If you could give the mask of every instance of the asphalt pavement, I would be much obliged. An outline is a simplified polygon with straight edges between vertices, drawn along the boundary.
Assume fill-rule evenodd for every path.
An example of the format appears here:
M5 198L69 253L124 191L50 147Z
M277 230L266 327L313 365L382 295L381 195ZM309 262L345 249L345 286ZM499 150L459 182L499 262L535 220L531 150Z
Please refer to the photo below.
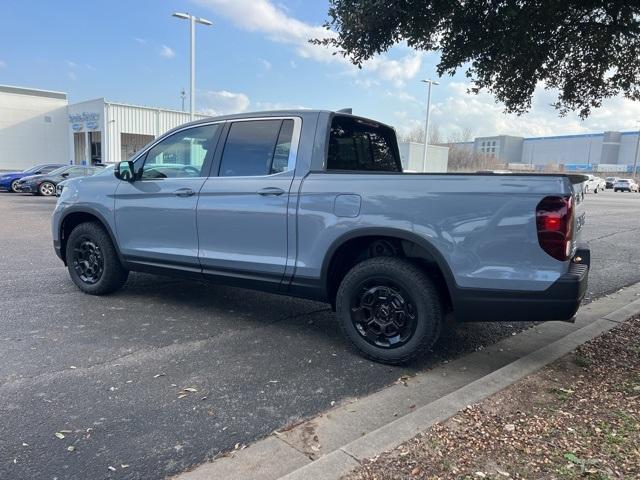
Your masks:
M90 297L76 290L52 249L49 218L55 199L2 193L0 197L0 359L0 412L3 427L0 442L0 478L22 479L109 478L160 478L177 473L313 415L346 398L367 395L396 381L399 377L489 345L528 326L516 323L466 324L446 333L429 357L410 367L389 367L364 360L346 346L330 309L324 304L208 284L133 273L123 291L109 297ZM608 192L588 196L585 238L593 249L588 300L640 281L640 195Z

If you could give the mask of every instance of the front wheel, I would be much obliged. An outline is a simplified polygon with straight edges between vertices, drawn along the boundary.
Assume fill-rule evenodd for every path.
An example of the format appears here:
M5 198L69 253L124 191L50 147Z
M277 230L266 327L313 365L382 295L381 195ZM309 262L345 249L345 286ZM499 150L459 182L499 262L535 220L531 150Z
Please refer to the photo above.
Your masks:
M66 250L66 258L68 270L72 280L81 291L94 295L105 295L113 292L121 288L127 280L128 272L121 264L114 246L108 234L102 226L94 222L88 222L78 225L71 233L67 241Z
M10 191L13 193L18 193L18 191L19 179L12 181L10 187Z
M43 182L38 188L38 193L43 196L51 196L55 195L55 192L56 188L54 184L50 182Z
M401 364L412 360L432 347L439 337L441 331L443 319L441 299L431 279L417 266L401 258L389 257L377 257L361 262L348 272L338 290L336 301L337 317L343 332L356 348L366 356L376 361L389 364Z

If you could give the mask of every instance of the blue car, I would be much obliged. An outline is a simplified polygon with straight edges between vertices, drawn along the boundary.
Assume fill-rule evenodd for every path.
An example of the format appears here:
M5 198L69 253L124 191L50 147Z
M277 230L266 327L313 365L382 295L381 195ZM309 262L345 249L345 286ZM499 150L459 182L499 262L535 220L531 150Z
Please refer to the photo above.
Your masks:
M0 173L0 190L7 190L14 193L18 193L18 182L24 177L32 175L45 174L66 165L62 164L41 164L20 172L10 172Z

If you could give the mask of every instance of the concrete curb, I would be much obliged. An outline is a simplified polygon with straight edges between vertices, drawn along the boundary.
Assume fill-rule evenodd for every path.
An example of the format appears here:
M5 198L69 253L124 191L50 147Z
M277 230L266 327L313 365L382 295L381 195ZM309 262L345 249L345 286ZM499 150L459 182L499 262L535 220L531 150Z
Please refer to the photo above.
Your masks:
M227 479L296 480L311 479L338 479L358 466L360 462L399 445L438 422L445 420L470 404L477 403L565 355L584 343L615 327L629 318L640 313L640 282L592 303L582 308L575 324L547 323L501 341L480 352L473 353L418 375L407 386L394 385L369 396L336 408L304 423L289 431L275 434L227 457L223 457L175 477L180 480ZM392 409L410 412L399 417Z

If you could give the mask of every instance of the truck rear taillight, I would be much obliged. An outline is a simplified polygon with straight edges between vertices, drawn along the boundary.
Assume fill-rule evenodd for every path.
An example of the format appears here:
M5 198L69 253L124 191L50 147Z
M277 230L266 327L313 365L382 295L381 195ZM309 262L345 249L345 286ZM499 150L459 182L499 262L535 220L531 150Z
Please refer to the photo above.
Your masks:
M550 196L544 198L538 205L536 209L536 221L539 244L545 252L557 260L564 261L568 260L571 254L572 246L574 215L574 208L572 196L564 196L562 197Z

